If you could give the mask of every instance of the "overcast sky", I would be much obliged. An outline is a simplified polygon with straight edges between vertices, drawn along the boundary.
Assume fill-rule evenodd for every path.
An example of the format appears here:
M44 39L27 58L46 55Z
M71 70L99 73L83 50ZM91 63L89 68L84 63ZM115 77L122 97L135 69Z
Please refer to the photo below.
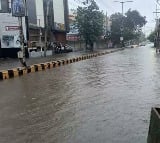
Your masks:
M125 3L124 6L124 12L126 12L130 7L133 10L138 10L142 16L146 16L147 19L146 19L148 23L146 25L143 29L143 31L147 34L154 30L155 25L155 21L156 15L152 12L155 12L156 6L155 0L132 0L135 2L129 3ZM99 6L101 10L103 10L106 14L106 10L109 16L110 15L113 13L117 12L121 12L121 4L119 3L114 2L114 0L95 0ZM68 0L69 2L69 8L75 8L79 5L81 0ZM160 10L160 7L159 8ZM160 14L159 15L160 17Z

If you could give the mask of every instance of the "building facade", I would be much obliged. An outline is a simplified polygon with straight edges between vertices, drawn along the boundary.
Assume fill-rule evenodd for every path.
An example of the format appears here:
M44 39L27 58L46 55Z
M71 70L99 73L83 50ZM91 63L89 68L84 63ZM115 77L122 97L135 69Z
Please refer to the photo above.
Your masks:
M66 42L66 33L69 32L68 9L68 0L23 0L26 1L27 11L26 16L23 20L24 25L23 26L25 38L28 42L29 47L37 46L35 45L40 42L44 45L45 39L46 37L48 42L52 42L56 41L61 42ZM18 34L19 31L18 26L18 18L16 17L12 17L11 4L11 0L0 0L0 15L1 23L4 23L3 27L6 27L8 24L3 20L6 15L6 13L10 17L7 22L11 24L9 26L10 31L6 32L11 38L5 38L8 39L13 40L13 36L13 35ZM17 56L17 51L21 48L18 48L12 44L13 45L7 48L3 47L2 46L2 32L0 32L0 56L3 57L10 56L9 52L10 53L14 54L13 58ZM0 26L0 31L2 31L2 29ZM4 56L4 52L5 50L5 54ZM12 32L14 31L15 33Z
M69 30L68 15L68 0L29 0L27 1L28 13L29 25L30 29L29 33L30 33L29 39L30 42L35 41L39 41L40 29L41 29L41 36L43 43L45 39L45 32L47 29L47 37L48 41L52 42L53 41L66 42L66 34Z

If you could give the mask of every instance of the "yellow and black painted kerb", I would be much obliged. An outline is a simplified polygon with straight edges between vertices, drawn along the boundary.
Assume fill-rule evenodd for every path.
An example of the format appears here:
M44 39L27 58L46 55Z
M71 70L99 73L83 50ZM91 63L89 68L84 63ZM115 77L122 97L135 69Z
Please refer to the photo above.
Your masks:
M79 57L73 58L62 60L53 61L44 63L36 64L29 66L26 68L17 68L1 71L0 72L0 80L3 80L12 78L24 75L30 73L34 73L39 71L43 71L47 69L50 69L58 67L69 64L77 62L95 57L111 53L122 50L125 50L123 49L120 49L116 50L111 50L109 53L108 51L104 52L91 54L85 55Z

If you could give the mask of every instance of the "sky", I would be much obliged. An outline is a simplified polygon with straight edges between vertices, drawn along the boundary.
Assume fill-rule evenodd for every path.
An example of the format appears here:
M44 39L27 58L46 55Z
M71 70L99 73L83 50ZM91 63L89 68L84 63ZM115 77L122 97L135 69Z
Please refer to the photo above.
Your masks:
M124 6L124 13L129 9L131 8L131 10L138 10L142 16L146 16L147 23L143 29L144 33L147 35L152 31L153 31L155 26L155 22L156 14L152 13L156 11L156 0L133 0L133 2L131 3L125 3ZM109 16L114 13L123 11L122 10L122 7L120 3L114 2L114 0L95 0L98 5L102 11L103 10L105 14L107 11L108 16ZM83 1L81 0L68 0L69 4L69 9L74 8L75 8L79 5L81 5L80 1ZM160 5L159 8L160 10ZM159 16L160 18L160 13Z

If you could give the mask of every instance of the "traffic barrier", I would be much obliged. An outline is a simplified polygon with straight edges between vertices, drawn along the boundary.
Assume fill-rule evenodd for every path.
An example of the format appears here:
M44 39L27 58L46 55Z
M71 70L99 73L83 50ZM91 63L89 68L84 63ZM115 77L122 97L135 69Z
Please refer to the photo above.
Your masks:
M23 71L20 67L20 69L18 69L18 73L20 77L21 76L23 75Z
M73 64L73 60L72 59L69 60L71 64L72 62Z
M42 62L40 65L41 65L43 71L44 69L45 71L45 66Z
M32 64L30 67L31 71L31 73L34 73L35 72L35 68Z
M27 73L27 68L23 68L22 71L23 71L23 75L27 74L28 72Z
M53 68L53 63L52 62L48 62L47 65L49 69Z
M65 60L61 60L63 66L64 64L65 66Z
M79 60L78 56L76 59L76 62L80 61Z
M34 65L35 71L36 72L38 72L38 65Z
M62 62L61 64L61 61L57 61L57 67L61 66Z
M29 66L26 68L23 67L17 68L1 71L0 72L0 80L3 80L15 77L24 75L30 73L32 73L48 69L50 69L64 65L69 64L80 61L93 58L94 57L95 57L111 53L122 50L125 50L123 49L119 49L117 50L116 50L108 52L109 51L104 52L91 54L83 55L79 57L73 58L62 60L48 62L44 63L36 64Z
M60 66L59 65L57 61L52 62L53 64L53 68Z
M70 60L68 59L66 59L66 64L70 64Z
M76 62L76 58L71 59L74 61L72 62Z
M13 78L14 77L14 73L13 70L8 70L8 74L9 78Z
M31 73L31 67L30 65L27 69L27 73Z
M1 71L0 74L0 78L1 80L8 79L9 79L8 71Z

